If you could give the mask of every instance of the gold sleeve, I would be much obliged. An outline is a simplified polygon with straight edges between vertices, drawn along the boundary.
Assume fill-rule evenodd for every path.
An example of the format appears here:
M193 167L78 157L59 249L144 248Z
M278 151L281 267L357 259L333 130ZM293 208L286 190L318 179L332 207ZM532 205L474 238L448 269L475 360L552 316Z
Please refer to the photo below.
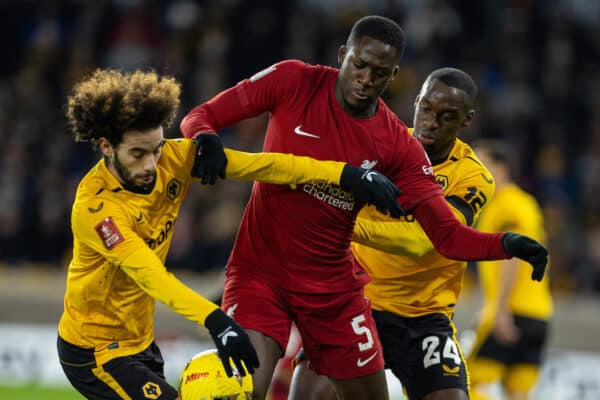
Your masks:
M373 220L367 217L371 211L372 206L369 206L366 215L357 217L352 240L354 242L385 252L398 255L416 257L421 257L435 250L435 248L419 224L415 221L410 222L403 220L399 221L390 219L388 220ZM463 214L451 206L451 208L459 221L464 224L466 219Z
M76 207L77 217L73 225L74 232L82 242L91 247L112 264L120 268L129 276L148 294L171 308L176 312L193 321L203 324L206 316L216 309L217 305L209 301L186 286L167 270L160 259L146 244L143 240L132 228L130 219L119 206L108 200L103 200L101 210L95 214L87 210L86 203Z
M320 161L309 157L278 153L247 153L225 148L225 153L227 157L226 177L230 179L243 180L255 180L267 183L278 184L294 184L324 182L332 184L339 185L342 170L346 163L334 161Z
M218 306L197 293L184 284L171 273L166 270L161 261L155 253L146 246L142 246L136 251L121 262L120 268L129 276L147 293L154 298L166 305L179 314L191 320L203 325L207 316L212 312L218 308Z

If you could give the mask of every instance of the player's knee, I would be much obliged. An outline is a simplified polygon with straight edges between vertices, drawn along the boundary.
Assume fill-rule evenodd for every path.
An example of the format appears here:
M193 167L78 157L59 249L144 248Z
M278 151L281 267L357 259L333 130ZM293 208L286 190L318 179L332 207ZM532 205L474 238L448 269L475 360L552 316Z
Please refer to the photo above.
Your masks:
M294 371L288 400L334 400L338 399L334 386L326 376L319 375L308 367L308 360L300 358L297 362Z

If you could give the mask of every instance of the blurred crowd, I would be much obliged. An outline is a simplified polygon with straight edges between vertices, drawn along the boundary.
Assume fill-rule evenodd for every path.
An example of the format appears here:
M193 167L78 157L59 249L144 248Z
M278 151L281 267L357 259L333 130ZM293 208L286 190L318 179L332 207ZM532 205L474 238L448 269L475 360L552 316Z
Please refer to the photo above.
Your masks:
M175 76L182 84L182 104L176 123L166 132L169 137L179 136L178 123L189 109L228 87L279 60L289 58L336 66L338 49L356 18L375 13L395 19L404 29L408 40L399 75L386 95L389 106L410 126L414 99L424 78L433 70L446 65L460 68L472 75L480 88L475 123L462 135L465 140L495 137L509 139L520 162L519 183L538 198L544 209L552 260L551 276L555 289L578 294L600 293L600 3L596 0L252 0L159 1L155 0L8 1L0 3L1 39L3 55L0 65L0 263L17 266L26 263L49 263L64 269L70 257L70 208L78 181L99 156L86 144L74 144L64 117L64 102L74 83L96 68L149 69ZM250 183L222 182L214 187L194 186L180 214L167 266L199 270L221 268L225 264L250 190ZM260 151L267 117L263 116L245 122L220 133L228 147L251 151Z

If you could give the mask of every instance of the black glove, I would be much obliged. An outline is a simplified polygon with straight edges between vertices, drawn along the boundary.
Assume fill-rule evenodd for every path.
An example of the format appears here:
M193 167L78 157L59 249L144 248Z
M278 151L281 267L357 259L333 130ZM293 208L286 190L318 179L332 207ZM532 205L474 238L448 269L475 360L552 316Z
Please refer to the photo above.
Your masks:
M246 332L231 318L226 315L220 308L210 313L206 319L205 324L217 348L219 356L223 364L226 373L229 378L233 375L229 359L232 359L241 376L246 376L242 361L250 374L254 373L254 369L259 367L259 363L257 354Z
M507 254L524 260L531 264L533 268L531 276L531 280L542 281L548 261L548 250L538 242L526 236L511 232L506 232L501 236L502 245Z
M220 138L216 134L210 133L203 133L196 136L195 140L197 145L197 151L192 171L192 176L201 178L201 184L207 184L214 185L218 177L225 179L225 172L227 161Z
M346 164L343 169L340 181L340 186L351 193L356 201L374 205L378 211L384 214L388 214L394 218L398 218L405 214L398 203L397 198L401 193L399 189L388 179L383 175L373 170L356 167Z

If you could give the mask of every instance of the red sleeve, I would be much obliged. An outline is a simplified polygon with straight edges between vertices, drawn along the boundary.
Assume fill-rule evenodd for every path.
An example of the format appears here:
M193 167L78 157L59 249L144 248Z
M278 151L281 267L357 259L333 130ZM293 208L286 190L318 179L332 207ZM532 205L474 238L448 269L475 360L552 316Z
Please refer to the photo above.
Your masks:
M395 169L386 174L391 178L401 191L401 195L399 201L402 207L406 212L410 212L421 203L434 196L444 196L440 186L435 180L431 164L422 146L419 142L406 132L406 128L403 124L404 130L399 133L394 157L403 161L394 165Z
M191 138L202 132L216 132L223 128L236 123L242 120L256 116L268 111L273 111L279 103L284 101L294 93L293 87L301 87L303 79L295 79L301 76L306 64L296 60L288 60L273 65L240 82L235 86L220 93L208 101L192 109L183 119L180 125L181 132L186 137Z
M419 204L413 212L417 220L439 253L448 258L465 261L506 259L510 258L503 249L501 242L502 233L483 233L460 223L453 214L446 201L442 196L435 196Z

